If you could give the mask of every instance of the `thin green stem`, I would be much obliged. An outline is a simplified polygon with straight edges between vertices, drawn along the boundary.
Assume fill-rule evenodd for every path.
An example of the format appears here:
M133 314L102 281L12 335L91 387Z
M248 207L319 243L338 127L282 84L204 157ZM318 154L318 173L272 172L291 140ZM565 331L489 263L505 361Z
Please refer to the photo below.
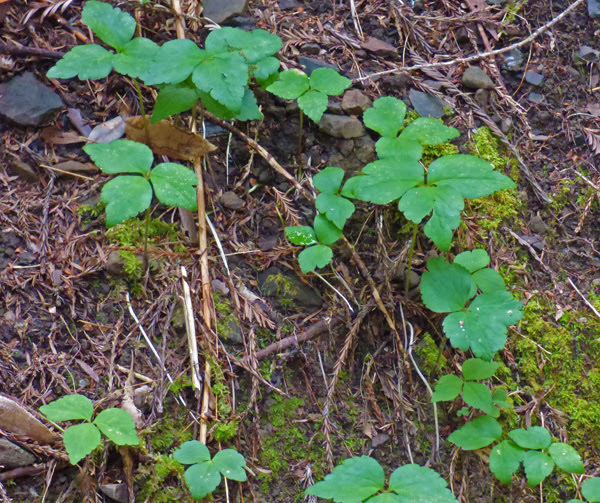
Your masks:
M414 224L413 229L411 242L407 264L405 272L405 295L408 295L409 290L410 286L410 278L412 270L412 264L418 229L418 224Z
M298 137L297 152L297 156L298 164L300 164L299 159L300 161L300 156L302 152L303 129L303 117L304 115L302 110L300 108L299 113L299 128Z
M150 208L147 208L145 213L144 228L144 273L145 275L149 268L148 249L149 234L150 220Z
M147 144L150 140L148 121L147 121L141 88L137 79L133 77L133 81L136 88L141 113L143 121L145 134L146 134L146 142Z

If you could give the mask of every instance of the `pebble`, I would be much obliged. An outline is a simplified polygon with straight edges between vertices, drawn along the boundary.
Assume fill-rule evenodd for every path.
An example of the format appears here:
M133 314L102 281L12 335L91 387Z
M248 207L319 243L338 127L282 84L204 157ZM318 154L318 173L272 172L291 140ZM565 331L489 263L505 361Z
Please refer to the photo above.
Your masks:
M541 103L544 99L544 97L542 94L535 92L530 92L528 96L528 100L533 103L537 104Z
M600 17L600 0L587 0L588 14L591 18L596 18Z
M337 71L337 67L322 60L301 55L298 58L298 63L303 67L306 74L310 76L312 72L316 69L321 68L331 68Z
M34 183L39 181L39 174L32 168L27 164L23 162L16 160L12 160L9 164L9 169L11 173L17 176L23 180L27 182Z
M543 235L548 230L548 225L544 221L542 217L538 215L533 215L529 221L529 228L535 233Z
M41 444L52 444L57 440L57 436L23 407L15 401L7 397L0 395L0 428L14 434L24 436Z
M363 136L365 133L365 129L361 121L353 117L329 114L324 114L319 123L319 128L321 132L328 134L331 136L348 139L357 138Z
M315 55L320 53L321 48L318 43L310 42L305 44L301 46L301 48L304 53L307 54Z
M120 503L128 503L129 499L127 486L123 483L118 484L116 483L111 483L107 484L99 484L99 488L102 493L109 498Z
M428 117L439 118L443 117L445 110L444 111L445 104L443 101L435 96L413 89L411 89L409 93L409 100L414 108L421 117Z
M33 464L36 459L32 454L3 437L0 437L0 465L4 469L8 470Z
M532 85L537 86L541 86L543 82L545 77L541 74L536 72L527 71L525 74L524 78L526 82Z
M368 37L366 41L361 45L362 48L372 53L376 56L383 57L393 57L398 55L398 50L392 45L379 39L372 37Z
M361 115L364 111L372 106L372 101L370 98L360 91L355 89L351 89L346 91L342 99L341 105L344 112L350 115Z
M475 89L492 89L496 87L493 82L484 70L478 67L468 67L463 74L462 79L462 83L467 87Z
M243 208L244 204L243 200L233 191L226 191L221 197L221 202L223 206L229 209L236 210Z
M247 6L247 0L204 0L202 4L204 17L209 19L218 24L222 24L226 19L233 16L242 14Z
M506 134L511 130L513 123L512 119L509 117L503 117L501 121L500 128L503 133Z
M383 433L377 435L373 438L371 442L373 450L383 445L388 442L391 438L390 435Z
M594 62L600 60L600 51L597 50L587 45L582 45L578 52L578 57L585 61Z
M515 72L520 70L523 66L524 58L522 52L517 48L511 50L504 54L503 68L508 71Z

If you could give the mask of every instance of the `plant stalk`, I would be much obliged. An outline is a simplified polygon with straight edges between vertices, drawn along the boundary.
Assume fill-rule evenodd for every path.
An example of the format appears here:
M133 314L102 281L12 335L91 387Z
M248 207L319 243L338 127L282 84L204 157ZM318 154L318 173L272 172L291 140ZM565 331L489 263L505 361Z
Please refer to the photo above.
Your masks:
M144 130L146 135L146 143L148 143L150 138L149 131L148 123L142 96L141 88L137 79L133 78L134 85L135 85L138 97L139 104L144 126Z
M145 212L144 227L144 256L143 254L144 260L144 276L148 272L149 268L148 249L149 234L150 220L150 208L147 208Z
M302 110L300 108L299 113L299 129L298 133L297 154L296 156L298 164L300 164L300 157L302 152L303 142L303 119L304 115Z
M418 224L414 224L412 233L412 237L411 242L407 264L405 272L405 296L407 296L409 291L410 285L410 274L412 271L412 264L418 229Z

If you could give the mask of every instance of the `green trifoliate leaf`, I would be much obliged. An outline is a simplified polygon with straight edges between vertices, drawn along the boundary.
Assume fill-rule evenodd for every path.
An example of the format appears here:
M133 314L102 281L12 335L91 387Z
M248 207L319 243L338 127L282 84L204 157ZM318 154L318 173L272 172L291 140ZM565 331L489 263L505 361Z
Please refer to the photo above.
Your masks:
M129 140L117 140L107 143L89 144L82 148L91 158L98 167L105 173L111 174L120 173L133 173L146 174L150 169L153 162L153 154L151 149L147 145Z
M315 202L317 210L321 213L339 229L343 229L346 221L355 212L355 205L350 201L340 196L322 193L318 195Z
M221 473L226 478L241 482L245 481L247 477L244 468L246 462L243 455L242 455L233 449L225 449L216 453L212 461L212 463Z
M499 172L495 171L492 164L480 158L465 154L454 154L438 158L430 164L428 174L428 183L446 187L451 187L465 198L479 198L489 195L498 190L515 187L514 182L508 177Z
M308 246L317 243L317 240L315 232L313 228L309 226L289 226L285 228L285 234L288 239L294 244L304 246Z
M449 374L441 377L436 385L435 390L431 398L431 402L433 403L441 401L448 401L453 400L458 397L462 389L463 384L463 380L455 375Z
M334 224L323 215L319 214L315 218L313 224L314 229L318 240L321 244L329 245L334 243L342 236L342 231Z
M149 182L141 176L129 176L123 175L115 178L107 182L102 189L101 194L101 200L107 204L106 209L106 223L109 228L137 215L148 208L152 199L152 188Z
M513 474L518 470L520 464L524 457L525 451L509 440L506 440L501 442L493 447L489 457L489 461L490 469L494 474L502 483L507 484L511 483Z
M75 47L65 54L47 73L48 78L65 79L77 76L80 80L93 79L95 80L104 78L109 75L113 68L113 59L115 55L97 44L89 44Z
M206 445L196 440L192 440L183 443L179 448L174 451L173 455L174 459L183 464L187 465L204 462L210 460L210 453Z
M498 368L500 364L496 362L485 361L478 358L472 358L465 361L462 366L463 377L467 380L473 380L471 381L488 379L493 375Z
M258 82L262 84L274 76L278 71L280 66L280 62L277 58L273 57L266 57L256 62L250 69L251 74L256 78Z
M487 266L490 262L490 258L488 254L485 250L481 249L477 249L475 250L463 252L457 255L454 260L454 263L462 266L466 269L471 273L472 273Z
M496 291L504 291L506 288L501 275L496 271L490 268L485 268L473 273L472 277L478 289L485 293L490 293Z
M552 458L546 454L535 450L524 452L523 460L523 464L527 480L528 486L533 488L539 484L552 472L554 465Z
M122 50L113 56L113 64L116 71L121 74L127 75L131 77L144 79L145 76L151 71L154 64L154 56L159 52L159 47L155 42L143 37L137 37L126 44Z
M401 100L391 97L383 97L375 100L372 107L368 109L364 112L363 119L365 126L377 132L383 137L395 138L398 132L402 127L406 112L406 104Z
M467 311L455 312L447 316L443 322L444 332L450 340L452 346L464 350L471 349L476 356L490 361L496 352L503 348L506 342L507 327L516 323L522 316L522 304L505 291L497 291L487 294L481 294L473 300Z
M174 163L161 163L154 168L150 174L150 179L154 188L154 192L158 200L167 205L183 208L193 211L197 209L196 190L197 178L194 172L188 168L180 164Z
M427 262L428 271L424 273L421 279L420 287L423 303L431 310L435 312L442 313L457 311L463 309L468 299L471 283L471 277L467 270L461 266L454 264L450 264L444 259L440 257L434 257Z
M403 140L412 141L416 141L424 145L437 145L458 137L460 134L458 130L452 127L446 126L439 121L431 118L418 118L409 124L402 132L400 136Z
M584 481L581 487L581 491L583 496L591 503L595 503L600 502L600 480L599 476L594 478L591 478Z
M365 456L346 459L321 481L306 490L305 494L333 500L337 503L360 503L384 488L385 480L385 474L383 469L375 459Z
M317 124L321 119L328 106L328 98L326 94L320 91L310 90L297 99L298 106L302 111L305 114Z
M298 258L299 264L303 273L305 274L309 272L313 271L317 268L321 268L329 264L333 257L333 252L330 247L322 244L318 244L309 247L299 253Z
M344 170L337 167L327 167L323 169L313 177L313 183L316 189L325 194L337 194L341 185L344 175Z
M404 500L399 496L394 493L381 493L373 497L368 500L369 503L403 503Z
M337 96L343 93L352 83L349 79L341 75L335 70L331 68L316 68L311 74L309 80L310 89L318 91L330 96Z
M208 494L214 491L221 481L221 475L217 467L209 461L199 464L195 464L186 469L184 476L187 485L193 498L196 500L201 500Z
M297 99L309 89L309 79L306 74L296 69L284 70L279 75L279 79L269 86L267 88L268 91L284 99Z
M93 403L85 396L78 394L65 396L40 407L40 411L51 421L56 422L75 420L80 420L91 421L93 413Z
M213 54L205 53L204 58L195 68L192 75L193 83L201 90L210 93L211 97L232 111L237 113L241 111L243 98L247 87L248 71L247 63L239 53L232 52L230 53L219 53Z
M409 158L400 158L394 159L389 158L376 161L365 166L362 171L363 175L350 178L344 185L342 193L345 197L353 198L378 204L386 204L400 198L411 188L423 182L424 176L424 171L421 164Z
M205 56L205 51L201 50L191 39L177 39L171 40L163 44L155 55L153 67L147 73L144 78L144 82L148 85L154 85L166 83L176 84L184 81L192 74L194 70L203 60Z
M136 27L136 22L134 18L127 13L117 8L114 8L108 3L91 0L84 5L82 12L82 22L91 28L92 30L103 42L119 51L130 41L134 34Z
M250 32L237 28L226 27L217 30L213 30L206 39L205 44L205 49L214 52L224 51L230 48L239 49L250 64L255 63L263 59L268 56L272 56L283 47L282 43L279 37L262 29L256 29Z
M556 442L549 447L548 452L558 467L570 473L584 474L585 469L581 457L575 449L566 443Z
M100 444L101 438L101 434L97 427L90 423L82 423L71 426L64 431L63 438L63 442L71 464L75 465L83 458L89 454Z
M423 155L423 146L419 143L415 141L402 139L402 138L387 137L383 136L377 141L375 146L378 157L382 159L387 158L408 158L418 162Z
M493 402L500 408L510 408L512 404L508 400L506 391L502 388L498 388L493 392L492 397Z
M93 424L99 428L101 432L117 445L139 445L139 439L137 435L134 421L130 414L124 410L117 408L110 408L102 411L95 418Z
M471 407L481 410L491 417L499 417L499 411L493 402L491 392L488 387L481 383L473 382L465 382L462 395L463 400Z
M153 110L151 122L155 123L174 115L191 109L197 101L199 96L196 89L184 83L164 86L159 92Z
M508 433L509 437L518 445L523 448L530 449L545 449L549 447L553 441L549 431L545 428L538 426L533 426L527 429L517 429L513 430Z
M453 432L448 438L449 441L465 450L476 450L487 446L499 438L502 434L502 429L498 422L493 418L489 416L480 416L467 423L459 429Z
M437 472L432 469L414 464L407 464L396 469L392 474L389 481L389 489L393 491L400 496L399 502L404 503L457 503L457 500L447 487L447 483Z

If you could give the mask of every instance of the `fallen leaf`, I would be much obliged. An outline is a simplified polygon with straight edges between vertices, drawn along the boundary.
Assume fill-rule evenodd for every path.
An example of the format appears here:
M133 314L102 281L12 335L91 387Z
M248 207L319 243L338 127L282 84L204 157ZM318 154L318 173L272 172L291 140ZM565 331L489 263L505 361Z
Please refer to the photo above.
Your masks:
M45 128L41 131L41 135L45 142L51 145L61 145L79 143L87 141L85 137L81 136L73 131L69 131L63 132L58 127L54 126L50 126Z
M120 116L118 116L97 126L92 130L88 137L91 140L104 143L109 143L122 137L125 131L125 120Z
M182 128L176 126L165 120L153 124L149 123L149 119L146 120L147 130L144 126L144 121L142 117L138 116L130 118L127 122L125 129L126 136L130 139L148 145L156 155L165 155L172 159L192 161L199 158L217 149L216 147L205 139L202 135L190 132Z

